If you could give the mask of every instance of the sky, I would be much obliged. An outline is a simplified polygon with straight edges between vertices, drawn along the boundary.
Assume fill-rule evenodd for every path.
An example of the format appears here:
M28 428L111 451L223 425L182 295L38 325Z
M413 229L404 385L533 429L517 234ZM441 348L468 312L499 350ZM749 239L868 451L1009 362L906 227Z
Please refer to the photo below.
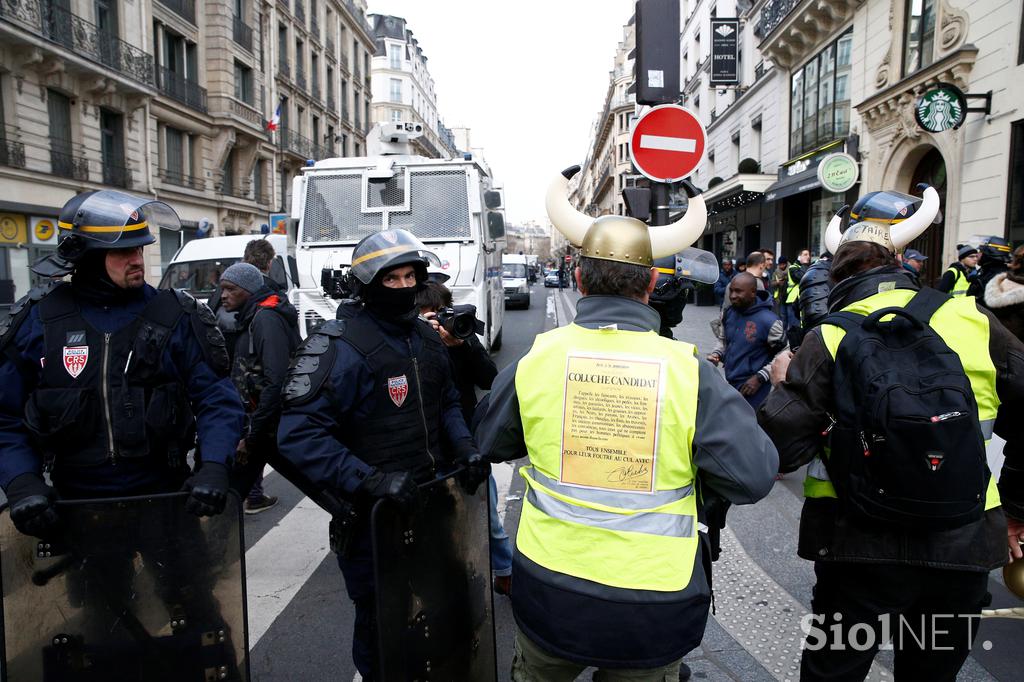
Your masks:
M369 12L404 17L428 60L426 65L434 81L439 114L447 127L469 127L472 147L480 147L498 183L504 187L507 223L520 224L530 219L545 224L544 192L554 174L571 165L584 162L592 124L602 109L616 50L623 37L623 27L633 12L635 0L519 0L511 3L494 0L368 0Z

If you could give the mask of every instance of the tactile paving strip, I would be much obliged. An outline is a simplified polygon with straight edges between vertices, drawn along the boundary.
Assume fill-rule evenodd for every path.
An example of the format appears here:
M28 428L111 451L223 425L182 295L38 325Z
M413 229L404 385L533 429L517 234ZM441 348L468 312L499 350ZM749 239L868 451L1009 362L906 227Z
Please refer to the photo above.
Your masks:
M809 612L783 589L745 552L732 531L726 527L721 533L722 550L719 561L715 563L713 576L717 622L777 680L798 680L800 676L801 643L805 639L800 627L801 618ZM892 672L875 662L866 680L878 681L893 679Z

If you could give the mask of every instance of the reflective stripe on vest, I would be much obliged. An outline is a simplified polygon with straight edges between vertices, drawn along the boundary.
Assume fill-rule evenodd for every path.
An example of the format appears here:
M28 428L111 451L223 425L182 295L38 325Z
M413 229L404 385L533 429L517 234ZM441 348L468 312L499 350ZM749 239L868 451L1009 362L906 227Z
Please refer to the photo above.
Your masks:
M969 283L967 279L959 269L951 266L946 272L953 272L956 278L953 286L949 294L953 296L964 296L967 294L969 287Z
M516 389L530 465L519 471L528 485L516 540L518 552L551 571L621 589L675 592L687 589L698 550L695 475L691 452L697 405L698 369L694 346L662 338L654 332L636 332L611 329L591 330L572 324L538 336L530 352L518 363ZM658 425L651 492L569 483L563 477L563 417L570 356L662 365L657 409ZM608 438L609 449L628 447Z
M991 438L1000 402L995 386L996 371L989 352L989 319L979 311L973 297L960 297L949 300L932 316L929 325L959 357L970 382L977 402L979 423L987 446ZM886 307L904 307L917 292L903 288L880 293L858 301L842 310L864 315ZM805 480L805 495L809 497L836 497L824 466L817 458L808 467L807 477L812 481ZM826 348L834 360L845 331L833 325L821 324L821 332ZM986 510L999 506L1000 500L995 476L990 476L986 496ZM893 318L887 315L883 320Z

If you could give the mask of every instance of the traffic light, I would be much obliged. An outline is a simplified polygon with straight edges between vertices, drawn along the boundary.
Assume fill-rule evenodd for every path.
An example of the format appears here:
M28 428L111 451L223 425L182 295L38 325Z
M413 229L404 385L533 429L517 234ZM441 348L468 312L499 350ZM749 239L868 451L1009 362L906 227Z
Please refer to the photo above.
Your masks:
M635 81L636 102L643 105L654 105L677 102L679 95L680 69L680 21L679 0L637 0L635 16L636 24Z

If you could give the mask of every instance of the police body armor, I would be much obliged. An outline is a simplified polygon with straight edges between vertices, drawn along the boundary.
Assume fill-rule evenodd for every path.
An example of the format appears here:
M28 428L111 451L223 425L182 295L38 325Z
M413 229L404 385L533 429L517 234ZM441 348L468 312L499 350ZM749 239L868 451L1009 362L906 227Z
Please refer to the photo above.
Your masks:
M175 468L184 466L186 453L194 446L195 424L184 385L163 370L162 354L185 310L175 291L162 291L150 300L136 320L110 335L95 330L82 315L69 286L58 286L38 303L44 328L45 356L41 382L31 394L25 407L25 424L46 461L51 465L77 467L97 465L109 460L149 457Z
M331 342L335 338L341 338L359 352L369 364L374 377L373 410L365 417L345 424L343 442L363 461L385 472L409 471L422 481L442 458L441 444L443 392L449 375L449 360L440 338L427 324L417 321L413 329L422 341L419 351L414 353L410 343L408 354L397 352L385 340L382 332L365 313L346 320L332 320L321 325L296 352L285 390L286 400L292 402L316 395L330 373L336 350Z
M204 682L211 680L248 681L241 501L231 494L223 514L200 519L185 511L186 492L152 496L57 502L62 526L45 541L17 532L6 509L0 512L0 581L3 593L2 629L4 656L3 679L9 682Z

